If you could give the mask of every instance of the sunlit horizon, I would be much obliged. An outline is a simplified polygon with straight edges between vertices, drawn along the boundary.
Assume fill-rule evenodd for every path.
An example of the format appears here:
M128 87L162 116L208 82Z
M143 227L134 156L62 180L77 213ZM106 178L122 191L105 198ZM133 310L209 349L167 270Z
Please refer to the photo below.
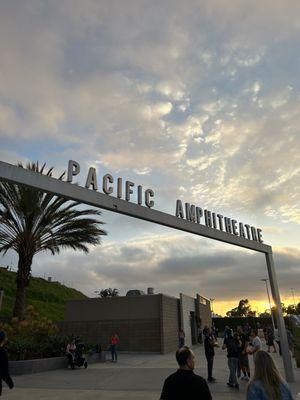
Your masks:
M226 312L227 312L238 306L239 299L237 300L215 300L213 303L213 310L214 314L217 314L222 316L226 316ZM262 313L270 310L268 301L262 300L254 300L248 299L250 303L251 310L256 312L257 314ZM290 297L286 296L282 296L281 301L286 306L294 304L294 300L292 296ZM295 295L295 302L296 306L300 301L300 297ZM271 306L275 305L271 300Z

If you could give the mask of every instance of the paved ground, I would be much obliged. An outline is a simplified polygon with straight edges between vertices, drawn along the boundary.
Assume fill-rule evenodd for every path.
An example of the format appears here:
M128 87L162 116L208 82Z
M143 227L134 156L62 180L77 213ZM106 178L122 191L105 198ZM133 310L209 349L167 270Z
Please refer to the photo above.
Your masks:
M4 389L3 397L12 400L62 400L85 400L96 399L103 400L136 399L150 400L159 399L160 393L164 379L176 369L176 362L173 354L162 355L144 354L137 355L121 354L117 365L109 362L90 365L87 370L81 369L73 370L58 370L29 375L14 377L16 388L11 391ZM218 382L210 385L214 399L226 400L233 399L237 400L245 399L245 395L247 383L241 382L239 392L226 386L228 375L226 356L226 352L218 348L215 360L214 375ZM197 373L206 378L206 367L203 348L199 346L194 349L196 356ZM300 370L295 368L296 382L291 387L294 394L300 393ZM274 360L282 371L282 362L278 355L274 353Z

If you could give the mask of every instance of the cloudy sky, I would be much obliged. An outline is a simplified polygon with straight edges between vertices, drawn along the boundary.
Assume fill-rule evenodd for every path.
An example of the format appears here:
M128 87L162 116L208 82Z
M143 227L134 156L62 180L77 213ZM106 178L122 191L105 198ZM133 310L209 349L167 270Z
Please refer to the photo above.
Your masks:
M176 198L189 202L261 228L265 243L272 245L282 298L287 304L292 302L290 289L294 288L296 300L300 301L300 190L300 96L299 67L300 2L267 0L250 2L213 0L164 1L63 0L3 0L0 4L0 160L12 163L38 160L56 168L57 175L67 168L68 159L78 160L83 170L77 180L84 185L88 168L95 165L100 176L109 172L115 177L119 176L155 190L155 209L174 214ZM197 292L209 298L215 298L214 310L223 313L234 306L240 298L249 298L254 309L263 310L267 307L266 290L260 279L267 276L264 256L105 211L101 214L108 234L101 246L92 249L88 256L66 251L55 257L45 254L35 258L32 274L51 276L75 287L90 295L101 288L116 287L124 294L130 288L145 289L151 285L157 291L176 296L180 292L193 295ZM12 253L0 259L1 264L16 264L16 257Z

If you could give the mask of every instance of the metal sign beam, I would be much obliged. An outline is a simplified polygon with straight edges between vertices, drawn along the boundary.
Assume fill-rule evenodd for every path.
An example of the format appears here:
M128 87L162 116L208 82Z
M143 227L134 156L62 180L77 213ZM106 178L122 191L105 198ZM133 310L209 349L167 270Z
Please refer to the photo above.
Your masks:
M147 221L194 234L251 250L265 254L268 269L268 273L271 286L272 296L277 308L278 320L278 326L283 357L286 379L290 382L294 382L293 368L289 351L286 332L281 307L281 303L273 260L272 253L272 247L268 245L231 234L189 221L177 217L166 213L145 207L117 198L72 184L34 172L0 161L0 180L5 180L13 183L26 185L37 189L96 207Z
M271 252L271 247L265 244L221 231L183 219L177 217L172 215L136 204L89 189L84 188L70 183L46 176L42 174L26 170L26 169L0 161L0 178L14 183L27 185L34 188L93 206L129 216L180 230L227 243L263 253Z

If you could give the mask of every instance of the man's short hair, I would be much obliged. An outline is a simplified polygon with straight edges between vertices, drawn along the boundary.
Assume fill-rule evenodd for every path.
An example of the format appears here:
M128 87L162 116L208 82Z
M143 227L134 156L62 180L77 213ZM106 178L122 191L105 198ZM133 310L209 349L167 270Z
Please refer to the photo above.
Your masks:
M176 351L176 359L179 365L180 366L184 366L187 364L187 360L192 356L192 352L190 348L186 346L184 346L180 348Z
M258 329L254 328L253 327L252 332L256 335L258 335Z

